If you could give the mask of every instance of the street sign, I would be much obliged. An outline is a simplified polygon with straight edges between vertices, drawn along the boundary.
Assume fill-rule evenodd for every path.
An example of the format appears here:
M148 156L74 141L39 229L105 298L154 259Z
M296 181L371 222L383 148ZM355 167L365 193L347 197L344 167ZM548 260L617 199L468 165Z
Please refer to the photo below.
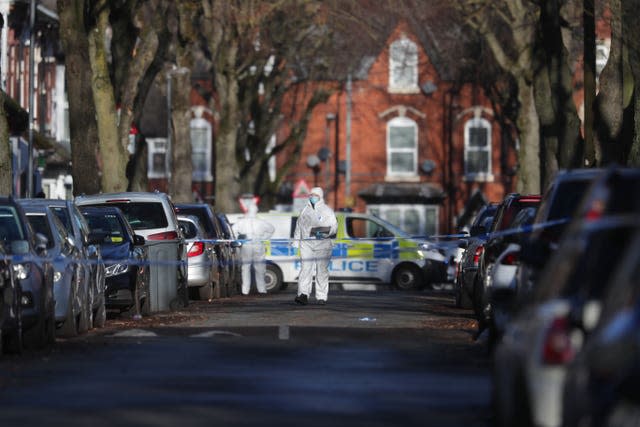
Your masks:
M260 200L259 196L255 196L252 194L242 194L238 199L241 209L243 213L247 213L249 208L249 206L253 205L257 206Z
M295 184L292 196L294 199L299 198L306 198L308 197L310 193L310 189L308 185L304 179L299 179Z

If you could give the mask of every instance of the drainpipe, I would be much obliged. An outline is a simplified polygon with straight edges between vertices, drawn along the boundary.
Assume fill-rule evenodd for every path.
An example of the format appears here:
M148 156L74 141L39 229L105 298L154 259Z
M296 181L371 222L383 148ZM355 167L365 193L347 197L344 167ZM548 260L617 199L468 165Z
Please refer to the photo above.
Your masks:
M30 0L30 37L29 60L29 91L28 100L29 104L28 135L28 161L27 170L28 176L25 197L30 198L32 197L33 189L33 144L34 134L33 129L34 111L34 68L35 46L35 24L36 0Z

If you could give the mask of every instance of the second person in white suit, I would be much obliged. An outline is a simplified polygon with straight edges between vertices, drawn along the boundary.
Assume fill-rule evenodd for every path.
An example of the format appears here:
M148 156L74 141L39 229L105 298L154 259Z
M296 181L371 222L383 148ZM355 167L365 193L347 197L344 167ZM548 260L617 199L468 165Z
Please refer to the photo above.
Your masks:
M251 268L253 267L255 273L256 287L259 294L266 294L265 277L265 271L266 267L265 258L265 248L264 241L270 238L274 232L274 226L256 216L258 209L256 205L250 205L245 216L236 222L233 227L238 237L243 243L240 251L241 255L242 269L242 295L248 295L251 287Z

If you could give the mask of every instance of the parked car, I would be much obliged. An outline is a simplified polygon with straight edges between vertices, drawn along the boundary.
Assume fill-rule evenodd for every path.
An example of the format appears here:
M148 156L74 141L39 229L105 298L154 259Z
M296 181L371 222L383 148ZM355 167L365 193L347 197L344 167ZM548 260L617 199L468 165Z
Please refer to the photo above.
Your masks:
M231 295L238 284L237 280L241 280L236 275L235 268L238 267L234 255L233 247L240 247L240 242L236 241L229 241L226 236L219 219L211 206L203 203L182 203L174 205L178 215L191 215L196 216L204 228L207 239L213 243L215 253L217 257L218 275L218 286L214 287L214 298L225 297Z
M188 280L186 244L178 223L173 204L167 194L159 192L123 192L121 193L106 193L88 196L78 196L75 203L79 206L111 206L118 207L124 214L127 221L136 233L146 239L149 253L151 293L151 310L177 309L188 305L188 295L187 284Z
M188 277L189 295L191 299L211 300L214 295L214 289L217 285L219 274L217 263L217 258L214 249L214 244L206 238L204 230L197 217L190 215L178 215L178 221L183 230L184 237L187 244L188 264Z
M584 346L568 366L562 397L562 426L567 427L593 427L618 425L625 426L636 425L640 415L640 402L638 388L640 377L640 288L638 284L638 272L640 268L640 233L636 233L616 271L611 275L601 307L594 309L587 304L582 311L574 314L573 321L584 324L597 323L585 340Z
M494 378L497 415L501 425L522 424L526 425L557 426L561 423L562 394L567 364L571 362L594 325L594 320L584 320L597 314L612 272L629 251L631 237L640 230L640 171L611 170L593 182L560 241L541 273L531 292L524 297L523 306L511 323L507 325L503 338L496 348Z
M26 348L40 348L52 346L55 341L55 305L53 291L53 269L46 258L47 238L33 231L20 205L12 198L0 197L0 240L6 253L12 258L12 265L21 290L21 315L23 334L23 342Z
M489 343L491 348L500 338L516 307L516 288L515 277L522 241L527 237L531 230L531 225L535 217L537 206L531 206L520 211L516 216L510 226L511 234L507 238L507 245L495 261L489 275L487 286L489 297Z
M92 239L99 244L105 265L105 304L108 309L123 312L131 311L133 314L150 315L150 294L148 252L145 246L145 238L135 233L119 208L111 206L101 207L79 207L90 228Z
M0 354L5 353L19 353L22 349L22 329L21 306L20 302L21 296L21 292L19 281L15 278L15 274L13 270L13 265L9 255L4 251L4 246L0 244L0 330L1 334L0 347Z
M91 310L89 324L90 328L99 326L104 323L105 301L104 291L105 287L105 269L99 246L90 240L90 231L87 223L76 205L72 200L54 199L30 199L28 203L34 206L48 207L60 220L65 227L69 235L73 237L75 245L80 248L83 258L82 266L86 270L83 275L86 281L85 287L88 291Z
M516 270L516 287L520 290L525 291L531 289L543 267L556 247L563 233L576 211L593 180L604 172L602 168L588 169L564 170L559 171L546 189L532 225L532 231L527 239L522 242L519 263Z
M483 250L493 218L498 207L498 203L490 203L481 208L475 218L470 229L470 237L461 240L459 244L464 251L458 266L454 283L454 287L456 306L464 308L473 308L473 287L481 254Z
M64 226L55 214L47 207L40 204L32 204L30 199L24 199L19 201L25 212L29 222L34 231L43 235L47 238L47 255L53 268L56 328L59 335L65 337L72 337L88 331L92 319L89 295L89 278L83 275L90 273L83 264L86 260L82 255L82 249L77 247L74 239L69 236ZM103 327L106 319L106 314L103 307L102 311L96 316L97 326Z
M491 226L487 240L484 244L474 282L474 310L479 323L479 329L482 330L489 325L491 320L490 292L491 282L490 284L491 272L497 258L508 245L521 238L522 230L512 228L513 223L519 212L525 209L538 207L542 198L538 195L522 195L515 193L506 196L497 209Z

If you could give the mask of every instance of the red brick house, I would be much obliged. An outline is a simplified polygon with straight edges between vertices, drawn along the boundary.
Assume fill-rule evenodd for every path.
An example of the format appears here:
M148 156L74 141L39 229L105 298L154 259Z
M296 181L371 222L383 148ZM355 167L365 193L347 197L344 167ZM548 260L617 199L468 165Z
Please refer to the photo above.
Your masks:
M310 186L318 185L324 188L326 201L334 208L351 208L356 211L375 213L415 235L446 233L456 229L458 217L464 212L466 203L473 198L488 201L496 201L515 188L512 171L515 164L515 149L501 139L502 132L494 117L491 105L480 88L468 83L449 81L445 72L434 63L426 47L406 23L400 23L390 34L376 57L361 58L362 71L351 76L351 81L341 85L326 104L317 107L310 122L300 162L288 179L290 188L302 178Z

